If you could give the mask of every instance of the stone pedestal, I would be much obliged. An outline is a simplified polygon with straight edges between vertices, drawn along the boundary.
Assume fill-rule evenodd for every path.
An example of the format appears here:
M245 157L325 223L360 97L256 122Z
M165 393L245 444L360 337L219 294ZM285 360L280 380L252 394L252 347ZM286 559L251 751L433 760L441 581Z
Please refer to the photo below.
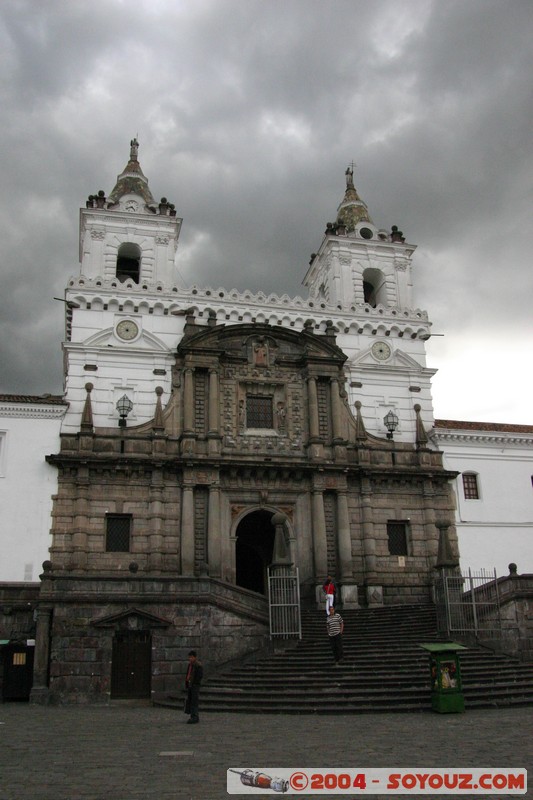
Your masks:
M343 610L358 609L360 606L358 600L358 587L354 584L350 584L348 585L342 585L340 591L340 599Z
M30 696L29 700L30 704L47 705L49 702L49 687L33 687L30 692Z
M384 605L383 596L383 590L382 586L367 586L366 590L368 607L370 608L375 607L380 607Z
M315 585L315 590L316 608L319 610L323 610L325 615L325 610L326 596L323 589L322 584Z

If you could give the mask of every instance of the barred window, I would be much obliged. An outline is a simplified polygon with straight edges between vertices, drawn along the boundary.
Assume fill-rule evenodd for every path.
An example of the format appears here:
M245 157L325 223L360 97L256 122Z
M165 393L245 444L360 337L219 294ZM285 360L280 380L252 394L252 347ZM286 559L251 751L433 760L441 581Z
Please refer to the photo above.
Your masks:
M273 414L273 396L267 396L248 395L246 401L246 424L247 428L266 428L271 429L274 427Z
M477 475L474 473L463 473L462 477L463 483L463 487L464 495L465 499L479 499L479 492Z
M132 516L129 514L110 514L106 516L106 552L130 552L130 544L132 521Z
M408 555L407 531L408 527L408 522L404 521L388 521L387 526L388 546L390 555L404 556Z

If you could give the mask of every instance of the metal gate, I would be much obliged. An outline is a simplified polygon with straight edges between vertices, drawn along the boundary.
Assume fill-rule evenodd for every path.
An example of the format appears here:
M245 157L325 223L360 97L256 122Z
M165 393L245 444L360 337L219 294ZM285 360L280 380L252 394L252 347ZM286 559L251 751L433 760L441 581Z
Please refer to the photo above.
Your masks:
M270 566L268 570L268 587L269 609L270 638L286 639L302 637L301 630L300 601L299 578L298 569L287 566Z
M123 699L130 698L149 698L151 691L151 635L149 631L122 630L115 632L113 643L111 681L111 697Z
M470 569L465 576L454 570L443 569L436 580L436 598L437 618L439 630L451 637L461 635L478 640L501 638L502 626L498 581L496 571L491 572L483 570L474 575Z

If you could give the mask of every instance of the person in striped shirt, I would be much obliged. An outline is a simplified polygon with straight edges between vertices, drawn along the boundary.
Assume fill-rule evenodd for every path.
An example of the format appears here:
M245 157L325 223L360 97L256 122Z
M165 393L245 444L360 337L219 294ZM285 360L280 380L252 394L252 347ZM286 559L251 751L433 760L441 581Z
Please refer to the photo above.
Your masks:
M340 614L336 612L333 606L329 610L329 615L327 619L327 631L336 665L344 660L342 636L344 629L344 623Z

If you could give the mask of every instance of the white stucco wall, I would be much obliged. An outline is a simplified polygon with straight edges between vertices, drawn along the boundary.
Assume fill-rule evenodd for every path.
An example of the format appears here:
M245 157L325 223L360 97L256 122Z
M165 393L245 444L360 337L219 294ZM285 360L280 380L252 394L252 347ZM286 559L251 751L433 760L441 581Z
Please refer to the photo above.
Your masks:
M460 473L455 481L455 490L457 502L456 521L459 542L461 567L464 574L469 568L476 574L481 568L496 569L498 576L507 576L509 563L517 563L518 573L533 573L533 435L511 430L514 426L502 426L501 430L482 429L482 423L475 423L477 430L463 431L439 429L435 438L443 451L445 467ZM465 499L462 476L464 472L476 473L480 499Z
M22 403L0 403L0 582L37 581L42 570L42 562L49 558L52 496L57 490L57 469L46 463L45 456L59 451L59 430L65 407Z

